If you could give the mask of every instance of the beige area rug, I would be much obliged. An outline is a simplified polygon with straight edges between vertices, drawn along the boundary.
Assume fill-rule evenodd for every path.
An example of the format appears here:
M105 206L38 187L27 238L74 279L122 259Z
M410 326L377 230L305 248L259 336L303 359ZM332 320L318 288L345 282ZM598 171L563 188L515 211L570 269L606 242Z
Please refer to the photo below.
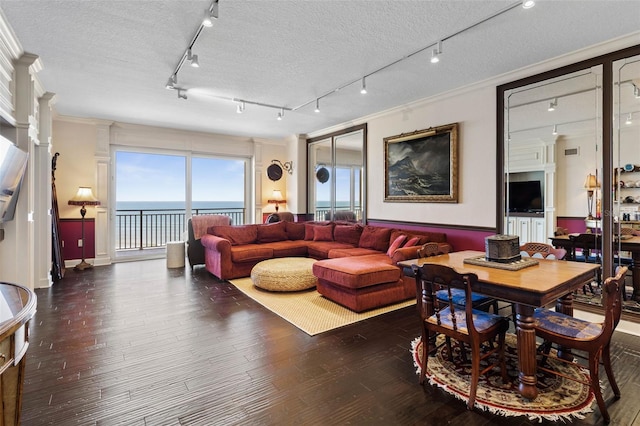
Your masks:
M415 305L416 301L412 299L382 308L375 309L362 313L356 313L329 300L320 295L315 289L295 292L271 292L260 289L254 286L250 278L228 280L245 294L276 314L310 335L314 335L370 318L409 306Z

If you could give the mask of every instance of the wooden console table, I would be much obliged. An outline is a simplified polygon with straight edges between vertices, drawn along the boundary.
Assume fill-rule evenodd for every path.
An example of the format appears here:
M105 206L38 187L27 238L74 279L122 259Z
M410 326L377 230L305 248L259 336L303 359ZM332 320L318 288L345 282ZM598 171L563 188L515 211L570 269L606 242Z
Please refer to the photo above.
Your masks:
M2 425L19 425L26 358L25 355L28 347L29 331L28 333L29 322L35 313L36 309L36 296L34 292L27 288L19 285L0 282L0 396L2 404L0 411Z

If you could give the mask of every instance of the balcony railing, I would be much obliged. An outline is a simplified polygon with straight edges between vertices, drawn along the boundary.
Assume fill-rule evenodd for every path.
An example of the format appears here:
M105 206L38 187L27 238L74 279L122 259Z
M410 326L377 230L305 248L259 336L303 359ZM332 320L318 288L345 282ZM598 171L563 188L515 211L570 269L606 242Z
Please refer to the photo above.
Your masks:
M157 248L164 247L168 241L179 241L184 239L183 235L186 230L186 217L184 209L157 209L153 210L116 210L116 237L115 246L116 250L123 250ZM245 224L245 208L211 208L209 209L194 209L192 214L222 214L230 216L233 224Z

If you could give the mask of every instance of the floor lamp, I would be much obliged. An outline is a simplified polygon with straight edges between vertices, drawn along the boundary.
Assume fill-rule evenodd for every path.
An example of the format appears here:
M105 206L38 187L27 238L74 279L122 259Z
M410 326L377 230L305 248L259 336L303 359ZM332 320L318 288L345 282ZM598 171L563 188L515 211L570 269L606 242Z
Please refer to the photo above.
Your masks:
M85 270L93 267L94 266L85 261L85 230L84 223L85 225L86 206L96 206L100 205L100 201L95 198L90 187L79 187L77 193L72 199L68 201L69 205L81 206L82 228L81 240L82 242L82 261L73 268L76 270Z

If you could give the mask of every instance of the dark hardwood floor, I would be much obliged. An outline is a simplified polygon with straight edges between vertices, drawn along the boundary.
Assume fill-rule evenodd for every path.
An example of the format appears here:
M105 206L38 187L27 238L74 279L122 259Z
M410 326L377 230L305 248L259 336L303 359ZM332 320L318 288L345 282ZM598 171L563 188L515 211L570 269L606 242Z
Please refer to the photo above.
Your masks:
M419 386L409 351L411 340L420 333L414 307L404 309L312 337L293 326L236 290L233 285L213 278L204 268L166 269L164 259L113 264L82 272L68 270L64 279L49 289L37 289L38 311L31 325L31 345L28 351L22 413L22 425L347 425L540 425L525 418L505 418L478 411L468 411L464 403L430 385ZM640 424L640 375L640 339L617 332L613 346L614 367L623 398L615 403L605 378L605 394L614 426ZM596 406L594 413L571 424L579 426L603 424Z

